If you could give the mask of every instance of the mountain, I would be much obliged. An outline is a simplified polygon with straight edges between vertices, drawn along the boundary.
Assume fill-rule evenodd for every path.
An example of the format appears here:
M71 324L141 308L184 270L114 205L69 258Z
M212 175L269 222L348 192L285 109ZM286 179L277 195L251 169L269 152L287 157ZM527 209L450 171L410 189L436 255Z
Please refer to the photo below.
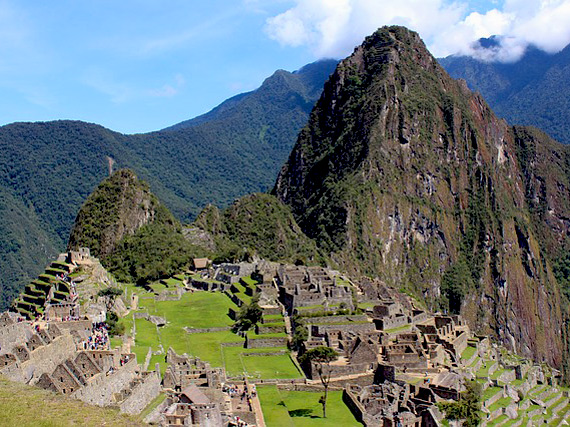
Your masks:
M466 56L451 56L438 60L452 77L465 79L470 88L480 92L499 117L503 117L512 123L539 127L557 140L566 144L570 144L570 45L558 53L550 54L531 46L518 61L509 63L493 62L485 62ZM493 49L495 45L483 39L480 49Z
M83 202L109 172L110 163L115 168L129 168L150 185L152 192L182 221L191 221L208 202L225 207L242 195L270 188L280 167L289 153L299 129L304 125L328 75L334 70L337 61L319 61L293 73L280 70L266 80L257 90L234 97L207 114L169 129L148 134L124 135L93 124L75 121L60 121L41 123L16 123L0 127L0 239L2 250L9 253L0 258L0 309L4 309L27 281L39 273L48 260L64 249L76 214Z
M301 229L343 270L380 277L385 282L408 293L430 309L462 314L474 330L493 336L520 353L562 368L568 357L566 322L568 306L552 271L555 247L568 244L570 226L568 210L570 150L536 130L511 126L496 117L481 96L470 91L464 83L452 79L430 54L417 34L401 27L384 27L365 40L348 59L342 60L326 85L277 180L272 193L289 206Z
M324 259L318 250L315 243L302 232L292 215L290 208L272 195L260 193L245 196L237 200L229 207L221 211L217 207L209 205L200 213L193 226L208 234L215 244L212 251L221 260L233 261L256 256L273 261L294 263L303 265L325 263ZM205 246L198 240L193 243L199 246Z
M188 268L193 257L204 255L204 251L190 244L183 234L181 224L163 204L151 193L148 184L139 180L131 170L122 169L102 181L81 207L73 226L68 244L68 250L77 250L82 247L90 248L92 256L100 258L102 264L121 281L134 282L142 284L178 273Z
M121 169L103 181L87 199L80 209L71 231L67 249L76 251L82 247L89 247L92 255L104 259L112 253L123 238L135 234L141 227L157 221L166 222L173 224L175 221L171 214L163 211L158 200L150 191L147 184L140 181L133 172L127 169Z

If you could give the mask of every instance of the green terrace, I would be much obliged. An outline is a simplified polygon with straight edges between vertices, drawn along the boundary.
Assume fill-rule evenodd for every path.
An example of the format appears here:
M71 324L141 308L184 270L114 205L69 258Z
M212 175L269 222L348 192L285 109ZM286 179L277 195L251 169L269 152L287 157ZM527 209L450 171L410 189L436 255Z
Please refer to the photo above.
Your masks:
M264 314L262 318L262 322L263 324L268 323L275 323L276 319L278 321L283 321L284 323L284 319L283 315L279 314L271 315L266 315Z
M153 354L150 360L150 369L158 362L163 373L165 369L165 353L170 346L178 353L196 356L216 367L224 367L229 375L248 375L255 378L269 379L298 378L303 377L290 357L287 349L283 347L267 347L251 349L244 348L245 339L231 332L232 320L228 315L229 310L240 311L226 294L219 292L196 291L184 293L179 301L156 301L153 294L142 288L127 284L128 291L139 295L139 312L164 317L167 321L166 326L160 327L143 318L134 320L132 315L122 319L127 332L131 330L134 322L136 332L134 351L140 364L144 361L150 348L152 352L162 354ZM287 338L286 333L256 335L250 334L252 338ZM185 328L193 329L216 328L228 329L209 332L186 332ZM121 345L121 340L115 341L113 345Z
M361 426L342 399L342 391L330 391L327 400L327 418L322 418L322 406L319 402L322 392L294 391L282 390L273 385L258 385L257 389L266 425L274 427L306 427L335 425L344 427Z

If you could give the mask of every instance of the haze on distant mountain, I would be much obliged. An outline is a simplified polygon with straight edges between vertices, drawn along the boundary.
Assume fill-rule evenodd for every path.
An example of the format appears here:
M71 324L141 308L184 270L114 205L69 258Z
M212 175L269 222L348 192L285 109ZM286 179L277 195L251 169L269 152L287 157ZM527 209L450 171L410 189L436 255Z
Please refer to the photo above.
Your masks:
M509 123L535 126L543 130L557 140L566 144L570 143L570 44L558 53L550 54L530 45L522 57L515 62L490 62L482 59L496 57L505 48L501 46L501 38L494 37L489 39L481 39L474 49L479 52L478 59L467 56L453 55L439 60L452 77L466 80L470 88L480 92L498 116L505 118Z

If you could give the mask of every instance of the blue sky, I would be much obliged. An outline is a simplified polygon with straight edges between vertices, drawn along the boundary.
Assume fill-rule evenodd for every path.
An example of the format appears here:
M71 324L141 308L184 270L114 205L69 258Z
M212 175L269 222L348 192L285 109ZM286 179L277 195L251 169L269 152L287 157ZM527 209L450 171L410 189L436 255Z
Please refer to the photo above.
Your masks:
M39 121L59 119L74 119L97 123L120 132L133 133L157 130L206 112L230 96L256 88L277 69L295 70L322 57L345 57L370 32L385 24L403 24L419 31L433 53L438 56L454 53L475 54L468 47L478 37L500 34L506 36L505 50L498 59L510 60L520 54L528 43L534 43L550 51L557 51L570 41L569 14L570 0L521 0L454 2L442 0L297 0L293 1L239 0L211 0L207 2L164 0L78 1L0 0L0 124L22 121ZM537 34L536 28L548 28Z

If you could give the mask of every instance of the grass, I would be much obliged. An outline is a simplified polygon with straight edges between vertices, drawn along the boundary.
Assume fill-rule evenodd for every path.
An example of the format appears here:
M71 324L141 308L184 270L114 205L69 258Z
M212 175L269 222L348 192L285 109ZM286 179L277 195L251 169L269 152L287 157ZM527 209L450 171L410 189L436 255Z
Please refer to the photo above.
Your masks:
M165 361L165 357L164 353L159 355L152 355L149 363L148 370L150 371L155 370L155 366L158 362L161 375L164 375L167 365Z
M399 327L389 329L385 329L384 332L389 333L395 333L404 331L409 330L412 326L411 324L407 324Z
M245 276L247 277L242 277L241 280L247 285L252 288L256 287L255 286L258 282L250 277L251 276Z
M229 308L236 308L235 304L224 294L220 293L204 292L196 292L192 293L184 293L179 301L160 301L156 302L149 307L149 314L156 314L164 317L170 322L172 326L179 327L189 326L195 328L204 328L229 326L233 325L233 321L229 318L228 313Z
M122 346L123 342L121 338L111 337L110 340L110 345L112 349Z
M243 339L229 331L224 331L220 332L188 334L184 337L186 342L186 353L199 357L203 360L209 361L213 367L223 367L224 364L221 345L223 343L236 342L243 342ZM178 354L184 353L174 347Z
M248 353L263 353L278 352L287 348L269 348L247 349L240 347L223 347L223 355L228 376L239 376L246 372L250 378L267 379L290 379L301 378L304 376L298 370L288 354L284 354L260 356L246 355Z
M362 426L356 420L348 408L343 402L341 391L331 391L328 396L327 403L327 418L322 418L322 407L318 400L323 393L317 392L307 392L278 390L276 386L256 386L262 407L266 425L274 427L305 427L334 425L346 427L355 426Z
M165 393L161 393L139 414L139 417L142 421L147 416L158 406L163 402L166 398L167 397Z
M165 352L171 347L178 353L196 356L216 367L226 367L229 376L239 376L246 372L255 378L270 379L290 379L303 377L288 354L261 356L245 356L244 353L269 353L281 350L273 348L246 349L241 345L237 347L224 347L223 343L243 343L243 339L230 331L187 333L183 327L198 328L223 327L231 326L233 322L227 315L229 308L237 308L225 294L219 293L204 292L184 293L180 301L156 301L149 293L139 289L132 289L140 295L139 302L143 311L166 318L167 323L164 327L158 328L146 319L136 319L137 332L134 350L140 363L144 362L149 347L156 352L161 344ZM165 372L164 354L151 356L149 369L154 369L154 364L159 363L161 372ZM259 335L251 334L251 338L286 338L285 332ZM282 321L282 315L274 317ZM128 317L121 321L128 322Z
M476 348L475 347L467 346L466 348L461 355L461 359L464 360L468 360L475 354L476 350Z
M280 332L276 333L256 334L248 334L248 338L251 339L258 339L279 338L287 338L287 334L284 332Z
M482 396L483 401L485 401L496 395L498 393L504 389L500 387L488 387L483 393L483 398Z
M10 382L4 379L0 379L0 426L38 426L42 427L61 426L99 426L103 425L124 426L134 426L145 425L136 418L121 414L116 409L102 408L84 403L56 393L18 383Z
M500 408L506 408L511 402L512 404L512 398L508 397L503 397L499 399L494 403L488 407L489 411L492 412Z
M376 302L360 302L359 304L358 302L358 307L364 310L368 309L372 309L372 308L380 303Z

